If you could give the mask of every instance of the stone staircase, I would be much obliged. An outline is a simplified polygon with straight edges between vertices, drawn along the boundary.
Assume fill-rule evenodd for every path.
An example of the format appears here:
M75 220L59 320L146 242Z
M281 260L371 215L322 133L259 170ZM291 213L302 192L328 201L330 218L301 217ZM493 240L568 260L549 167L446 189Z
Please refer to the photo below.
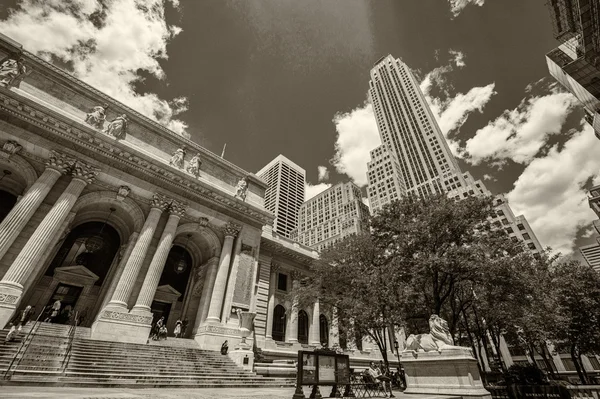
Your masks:
M15 342L3 343L8 329L0 332L0 384L43 384L55 386L98 387L138 387L142 388L159 387L270 387L293 386L293 379L263 377L241 369L230 359L217 352L197 349L191 340L176 340L171 338L151 345L122 343L99 341L89 339L90 329L77 327L70 351L69 350L69 326L39 323L39 327L27 340L27 352L21 350L7 375L7 369L19 351L21 344L31 326L26 327Z

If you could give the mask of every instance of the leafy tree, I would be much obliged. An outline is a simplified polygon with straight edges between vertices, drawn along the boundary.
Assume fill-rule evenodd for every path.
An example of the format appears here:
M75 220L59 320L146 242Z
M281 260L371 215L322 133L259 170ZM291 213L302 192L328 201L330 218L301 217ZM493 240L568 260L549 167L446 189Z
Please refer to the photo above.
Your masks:
M592 355L600 353L600 275L590 267L573 260L564 262L557 262L552 272L552 285L557 303L558 324L555 331L554 340L555 348L560 351L565 350L569 352L574 363L579 377L583 384L589 383L589 379L583 367L581 359L581 355Z

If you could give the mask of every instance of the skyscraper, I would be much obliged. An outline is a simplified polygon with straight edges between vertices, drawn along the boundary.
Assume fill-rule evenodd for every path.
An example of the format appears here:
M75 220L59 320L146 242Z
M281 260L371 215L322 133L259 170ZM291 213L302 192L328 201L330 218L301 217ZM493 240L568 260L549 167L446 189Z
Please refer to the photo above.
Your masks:
M384 205L400 198L400 196L406 194L406 190L400 169L400 165L394 152L387 145L383 144L370 152L370 160L367 165L368 170L367 174L368 180L368 186L367 190L371 212L376 212L381 209Z
M585 246L579 247L579 250L587 263L597 271L600 272L600 244L592 244Z
M407 194L443 193L466 185L458 164L451 152L418 84L409 67L400 60L389 55L380 59L371 70L369 95L372 102L382 143L395 153ZM379 193L369 193L369 201L381 200Z
M355 234L365 231L369 214L369 208L362 201L362 196L360 188L352 182L338 184L320 193L302 204L299 211L298 228L292 232L292 238L300 243L311 247L319 251L351 234Z
M555 38L562 43L559 47L549 52L546 56L549 72L562 86L573 94L584 106L586 113L586 120L593 126L596 135L600 140L600 0L550 0L546 3L550 12Z
M279 155L257 173L257 176L267 182L268 187L265 193L265 208L275 215L275 219L273 223L273 230L287 238L290 238L290 233L298 226L298 210L304 201L305 193L305 178L306 174L305 170L284 156Z

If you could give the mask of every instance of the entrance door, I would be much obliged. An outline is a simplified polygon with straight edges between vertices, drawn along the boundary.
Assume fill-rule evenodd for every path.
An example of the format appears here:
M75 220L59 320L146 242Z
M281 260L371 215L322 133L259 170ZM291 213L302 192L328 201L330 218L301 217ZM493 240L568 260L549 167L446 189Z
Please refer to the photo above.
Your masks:
M80 295L84 287L75 286L59 283L48 303L46 309L51 309L52 305L59 299L61 303L61 307L58 315L52 319L52 323L64 324L68 324L72 315L73 310Z
M153 325L157 321L162 317L164 317L164 323L166 326L168 319L171 308L171 303L162 302L158 301L153 301L151 306L151 310L153 314Z

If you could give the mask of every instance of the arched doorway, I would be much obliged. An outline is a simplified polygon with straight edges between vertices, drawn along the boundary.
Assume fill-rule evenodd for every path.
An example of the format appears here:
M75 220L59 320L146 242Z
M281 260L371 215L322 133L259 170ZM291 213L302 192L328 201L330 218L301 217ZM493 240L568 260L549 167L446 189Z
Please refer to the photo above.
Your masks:
M299 343L304 344L308 344L308 340L309 322L307 313L303 310L298 311L298 336L297 338Z
M328 324L327 319L322 313L319 317L319 321L320 341L321 345L325 347L329 347L329 328Z
M17 196L14 195L4 190L0 190L0 221L1 223L14 206L17 200Z
M106 278L113 260L117 254L120 246L120 236L114 228L104 222L88 222L75 227L66 238L46 270L45 275L54 279L49 287L51 291L49 299L42 305L47 307L47 319L57 323L67 323L71 321L77 305L79 311L78 316L81 323L84 319L93 316L86 313L95 305L91 303L79 304L80 300L83 293L89 294L93 291L99 291ZM53 315L51 308L58 311Z
M164 316L164 321L170 334L174 333L173 332L177 317L181 317L184 298L190 278L191 272L193 268L193 259L189 252L183 247L175 244L171 249L165 263L154 299L151 306L151 310L153 314L153 323Z
M272 327L272 336L273 340L282 342L285 341L286 323L286 312L285 308L281 305L277 305L274 310L273 314Z

